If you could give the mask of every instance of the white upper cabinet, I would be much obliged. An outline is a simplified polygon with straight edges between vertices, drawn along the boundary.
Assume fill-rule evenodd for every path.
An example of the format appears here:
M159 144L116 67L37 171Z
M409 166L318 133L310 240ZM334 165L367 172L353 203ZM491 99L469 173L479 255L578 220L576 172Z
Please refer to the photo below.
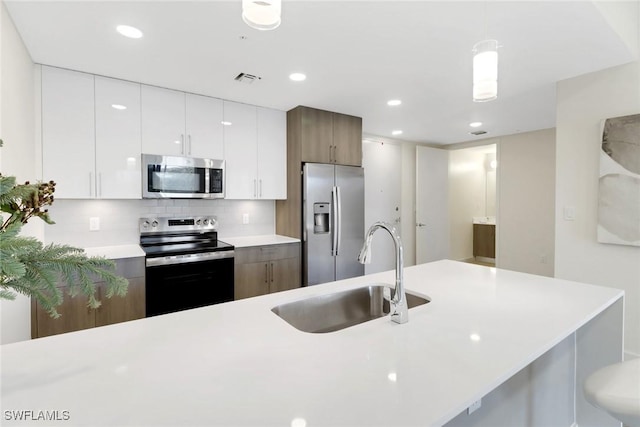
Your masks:
M185 113L185 93L146 85L141 85L141 100L142 104L141 113L142 153L166 155L186 156Z
M186 94L186 155L194 157L216 159L224 159L223 144L223 103L221 99L191 94Z
M57 198L73 198L78 199L95 197L95 133L94 110L94 75L42 66L42 138L43 160L43 180L54 180L57 184L55 194Z
M257 107L257 145L258 161L257 166L258 188L258 197L264 199L286 199L287 197L286 133L286 112L262 107Z
M96 186L96 193L98 198L127 199L141 199L141 132L140 109L140 84L97 76L95 80L96 170L97 177Z
M152 154L171 155L219 159L223 159L222 100L214 98L150 86L142 85L142 152Z
M286 112L232 102L224 100L224 120L227 124L224 128L224 145L226 165L226 199L286 199Z
M226 185L225 199L254 199L258 197L257 165L258 160L256 147L257 133L257 115L255 106L228 101L224 101L224 141Z

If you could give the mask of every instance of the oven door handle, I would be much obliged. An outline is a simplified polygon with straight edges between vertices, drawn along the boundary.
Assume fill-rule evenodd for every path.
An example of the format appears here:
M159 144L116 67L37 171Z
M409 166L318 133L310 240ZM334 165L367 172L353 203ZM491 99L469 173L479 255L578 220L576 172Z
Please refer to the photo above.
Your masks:
M221 259L234 258L234 250L228 250L226 251L220 251L201 253L178 255L159 257L146 258L146 266L149 267L178 264L190 263L204 261L217 260Z

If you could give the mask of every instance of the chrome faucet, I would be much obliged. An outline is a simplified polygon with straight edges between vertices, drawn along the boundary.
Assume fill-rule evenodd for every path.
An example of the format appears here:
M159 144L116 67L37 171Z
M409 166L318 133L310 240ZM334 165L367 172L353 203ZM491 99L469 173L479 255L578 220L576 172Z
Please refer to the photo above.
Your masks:
M403 282L403 249L400 236L395 227L387 223L378 221L374 223L368 230L365 236L365 241L357 259L361 264L370 263L371 259L371 243L373 235L379 228L385 229L390 234L394 241L396 256L396 270L395 291L390 303L391 307L391 320L400 324L408 322L408 307Z

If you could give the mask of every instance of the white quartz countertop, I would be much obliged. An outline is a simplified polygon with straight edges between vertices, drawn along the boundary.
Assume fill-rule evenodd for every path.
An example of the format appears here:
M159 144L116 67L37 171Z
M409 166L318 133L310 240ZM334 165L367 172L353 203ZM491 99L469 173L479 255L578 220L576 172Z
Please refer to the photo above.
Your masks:
M302 425L299 419L304 419L308 427L371 425L397 426L441 426L579 328L623 296L623 291L451 261L440 261L404 269L407 290L430 297L431 303L410 309L408 324L398 325L384 317L333 333L313 334L298 331L270 311L278 304L379 282L391 283L395 277L392 271L119 324L2 346L1 410L68 410L69 420L58 425L151 426L163 425L262 426Z
M259 235L255 236L229 237L219 237L219 239L238 248L243 247L260 246L281 244L294 243L300 243L299 239L278 235Z
M109 259L118 259L138 257L144 257L145 253L138 244L130 244L128 245L102 246L103 247L87 247L83 249L88 256L102 256Z

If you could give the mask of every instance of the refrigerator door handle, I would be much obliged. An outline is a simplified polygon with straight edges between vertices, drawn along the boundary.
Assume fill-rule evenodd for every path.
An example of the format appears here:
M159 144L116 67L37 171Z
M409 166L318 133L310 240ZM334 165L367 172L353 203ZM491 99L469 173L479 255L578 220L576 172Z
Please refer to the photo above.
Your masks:
M338 212L338 189L335 185L332 189L332 203L331 201L332 209L332 243L331 252L332 256L336 256L338 247L338 229L339 225Z
M337 212L337 234L335 251L335 255L338 256L340 251L341 239L341 227L342 217L341 200L341 196L340 187L338 186L334 188L336 188Z

